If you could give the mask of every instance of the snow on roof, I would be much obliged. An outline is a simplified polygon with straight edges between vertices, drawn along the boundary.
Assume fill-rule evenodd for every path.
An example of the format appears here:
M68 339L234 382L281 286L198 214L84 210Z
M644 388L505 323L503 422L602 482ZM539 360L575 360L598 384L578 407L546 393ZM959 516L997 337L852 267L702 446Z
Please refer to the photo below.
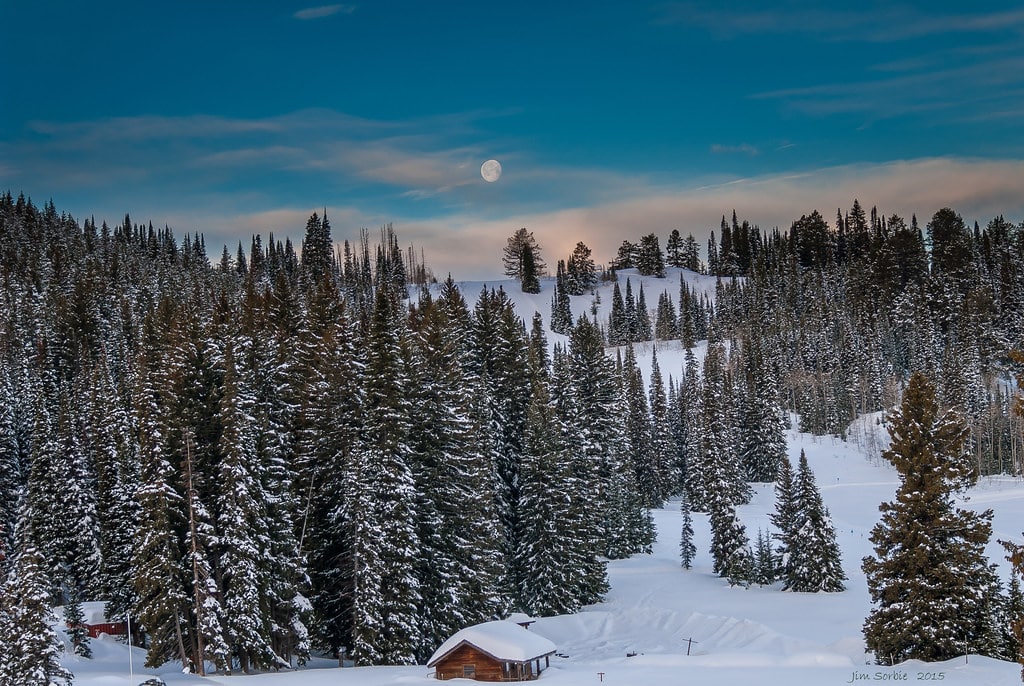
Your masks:
M449 653L464 643L469 643L499 661L516 662L526 662L555 652L557 646L549 640L510 621L499 620L487 622L462 629L448 639L437 649L428 662L427 666L432 667Z

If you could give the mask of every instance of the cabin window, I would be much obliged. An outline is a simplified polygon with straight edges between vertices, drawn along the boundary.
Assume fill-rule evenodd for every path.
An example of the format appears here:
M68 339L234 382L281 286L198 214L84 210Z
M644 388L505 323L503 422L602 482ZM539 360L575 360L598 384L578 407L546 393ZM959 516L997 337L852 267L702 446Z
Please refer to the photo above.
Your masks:
M463 666L463 678L475 679L475 664L468 664Z

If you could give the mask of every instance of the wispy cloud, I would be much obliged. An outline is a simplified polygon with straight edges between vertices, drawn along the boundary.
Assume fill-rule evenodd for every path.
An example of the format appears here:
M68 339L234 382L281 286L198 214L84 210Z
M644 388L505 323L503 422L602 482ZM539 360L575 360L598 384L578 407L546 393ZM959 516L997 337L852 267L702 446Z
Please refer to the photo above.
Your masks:
M661 6L655 19L658 23L697 27L721 38L755 34L808 34L824 41L862 41L883 43L950 33L1019 33L1024 32L1024 10L951 13L897 4L865 10L844 10L799 3L773 5L769 10L758 4L745 8L696 2L671 2Z
M926 112L930 113L947 112L944 116L934 118L933 122L962 120L964 110L974 114L987 111L1014 111L1024 107L1024 55L1002 56L949 67L919 70L909 63L897 65L872 78L783 89L752 94L751 99L777 100L787 109L809 115L859 114L865 117L867 123L894 117Z
M742 143L738 145L711 144L710 151L715 154L728 154L739 153L751 156L757 156L760 152L758 148L747 143Z
M309 20L322 18L338 14L351 14L356 10L356 5L346 4L334 4L329 5L313 7L300 10L294 13L293 17L300 20Z

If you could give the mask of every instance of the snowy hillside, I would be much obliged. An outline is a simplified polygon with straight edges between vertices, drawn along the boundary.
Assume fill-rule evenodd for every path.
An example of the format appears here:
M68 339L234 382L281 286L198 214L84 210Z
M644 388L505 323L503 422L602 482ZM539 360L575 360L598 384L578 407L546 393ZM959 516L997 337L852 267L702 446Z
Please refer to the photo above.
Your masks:
M693 515L698 555L693 570L680 568L678 550L681 519L676 500L653 513L659 536L652 554L609 563L610 590L605 601L577 614L540 619L529 629L555 642L560 653L539 683L569 686L600 683L640 685L685 684L837 685L859 681L942 681L946 684L1006 686L1020 683L1020 665L973 656L942 663L908 663L891 668L866 664L861 626L871 606L860 560L871 552L868 534L878 519L878 504L893 497L899 481L894 470L878 456L886 436L878 415L860 418L850 429L848 442L789 432L789 455L793 463L804 449L835 525L848 579L846 592L832 594L783 593L779 586L736 588L711 571L710 533L706 515ZM430 671L423 667L338 668L334 662L319 660L297 673L202 678L183 674L172 664L156 670L142 669L145 651L133 649L134 682L129 681L129 649L111 639L93 640L93 660L64 657L80 686L116 686L143 681L145 674L158 674L169 684L221 684L281 686L384 686L432 683ZM1019 479L985 478L963 498L967 507L996 511L988 556L1006 572L1000 538L1019 540L1024 524L1024 483ZM537 310L547 323L551 308L552 280L545 280L540 295L522 294L515 282L489 282L486 286L503 286L526 321ZM760 528L767 529L775 498L771 485L757 485L752 502L738 509L752 539ZM642 281L649 307L663 290L678 294L680 270L670 269L667 279L644 278L626 270L636 290ZM679 377L684 352L678 342L657 347L662 374ZM686 272L687 281L713 295L715 279ZM601 286L598 322L607 321L611 284ZM640 344L636 356L645 374L650 370L651 344ZM574 315L590 311L592 295L572 298ZM459 283L468 301L474 301L484 282ZM551 343L564 338L549 333Z
M511 279L484 281L461 281L457 283L466 300L471 303L476 300L482 289L503 289L515 306L516 310L528 326L535 312L542 316L550 345L557 343L567 345L567 337L550 331L551 302L554 294L554 278L541 279L541 291L536 294L523 293L518 281ZM640 276L636 269L625 269L617 271L619 287L623 290L628 279L637 298L642 285L648 309L652 316L660 293L667 292L674 302L679 302L680 279L684 280L690 289L714 301L717 278L674 267L666 267L666 277ZM593 319L592 308L596 301L597 309L596 322L606 328L611 307L614 282L600 282L596 290L597 298L589 293L581 296L569 296L574 319L584 315ZM678 341L659 341L656 345L662 372L665 377L680 378L685 350ZM651 370L652 341L634 344L638 366L647 381ZM698 360L703 359L704 343L699 341L694 350ZM608 352L614 356L616 348L610 348Z

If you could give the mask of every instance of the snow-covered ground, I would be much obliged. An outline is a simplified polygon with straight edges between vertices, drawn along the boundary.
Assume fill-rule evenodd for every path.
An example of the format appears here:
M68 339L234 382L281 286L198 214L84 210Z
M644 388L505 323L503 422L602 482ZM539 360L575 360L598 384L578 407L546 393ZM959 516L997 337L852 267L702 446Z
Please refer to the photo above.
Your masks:
M804 449L836 528L848 579L846 592L834 594L782 593L778 587L733 588L711 572L710 533L706 515L693 515L698 555L693 570L681 569L678 554L681 519L676 501L653 513L659 534L653 553L609 564L611 589L605 601L574 615L540 619L529 628L557 644L560 655L537 683L553 686L701 684L779 686L828 686L859 682L937 682L975 686L1007 686L1020 683L1020 666L971 655L944 663L908 663L886 668L867 663L860 628L871 606L860 560L872 551L867 536L879 517L878 504L893 498L898 482L895 471L879 457L886 433L875 415L859 419L849 431L849 442L790 432L789 451L793 464ZM158 674L171 686L178 684L231 684L242 686L391 686L434 683L426 667L337 668L336 662L320 660L294 673L200 677L182 674L173 663L154 670L143 668L144 650L133 649L134 682L129 680L128 647L111 639L92 640L94 659L64 658L80 686L118 686L141 683L146 675ZM1005 581L1007 570L997 538L1020 540L1024 524L1024 483L1021 479L985 478L962 499L968 507L995 510L994 533L988 552L991 561L1000 563ZM758 485L752 502L739 510L751 538L767 526L775 505L772 485ZM508 282L501 282L527 322L535 309L548 321L552 282L547 281L541 294L528 297ZM658 346L662 375L679 377L684 355L678 343ZM647 304L653 308L662 289L678 297L678 270L665 279L644 279ZM650 366L650 344L638 346L637 357L646 374ZM465 297L472 303L483 283L463 284ZM590 296L572 298L576 315L589 308ZM605 287L599 316L606 321L611 287ZM702 287L714 290L714 279L689 275Z

